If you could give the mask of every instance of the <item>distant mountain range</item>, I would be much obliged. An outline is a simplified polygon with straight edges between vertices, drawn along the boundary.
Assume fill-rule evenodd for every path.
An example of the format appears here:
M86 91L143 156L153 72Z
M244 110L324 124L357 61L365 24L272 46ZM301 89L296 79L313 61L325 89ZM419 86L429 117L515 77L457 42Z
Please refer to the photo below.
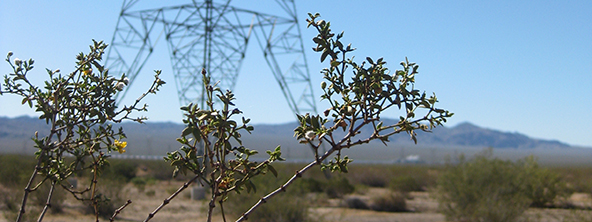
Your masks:
M484 148L493 147L495 157L515 160L530 155L538 156L540 163L554 165L592 165L592 148L578 147L572 147L565 143L554 140L534 139L519 133L513 133L483 128L469 123L462 123L452 127L438 127L430 133L417 131L418 144L414 144L407 133L403 133L392 136L386 146L379 141L375 141L344 151L344 154L354 159L356 163L401 163L410 158L422 163L435 164L441 164L461 154L471 156L480 153ZM176 140L185 126L181 124L166 122L149 122L145 124L130 123L116 125L122 127L127 136L128 147L125 154L112 153L115 158L126 158L132 156L139 158L150 158L161 159L166 153L179 149L180 145ZM255 124L253 134L242 133L243 145L249 148L258 150L260 154L254 158L266 158L265 150L273 150L276 146L281 145L282 156L293 162L309 162L313 157L311 150L307 145L300 144L293 136L293 131L298 124L294 122L281 124ZM0 154L7 153L33 154L36 150L30 138L38 131L40 136L48 134L49 128L45 121L30 117L24 116L13 118L0 117ZM354 139L370 136L372 132L370 128L361 130L361 134ZM388 119L383 119L384 125L391 124L396 120ZM336 137L341 133L336 132Z
M428 133L418 131L418 145L433 147L458 146L483 148L490 147L501 149L522 149L545 148L570 148L568 144L555 140L534 139L522 134L505 132L484 128L465 122L450 128L446 127L439 127ZM121 124L130 140L143 140L135 144L142 144L143 149L161 149L172 150L177 148L176 140L184 126L180 124L164 122L142 124L132 123L125 123ZM0 117L0 152L10 152L31 144L30 138L37 130L41 135L49 129L47 124L43 121L32 117L24 116L13 118ZM297 146L297 142L293 137L293 129L298 125L293 122L281 124L262 124L254 125L255 129L252 135L244 135L246 142L259 144L272 141L286 143ZM408 134L403 133L390 137L390 144L409 145L413 144ZM369 136L372 132L370 128L361 130L360 138ZM393 119L384 119L384 125L395 123Z

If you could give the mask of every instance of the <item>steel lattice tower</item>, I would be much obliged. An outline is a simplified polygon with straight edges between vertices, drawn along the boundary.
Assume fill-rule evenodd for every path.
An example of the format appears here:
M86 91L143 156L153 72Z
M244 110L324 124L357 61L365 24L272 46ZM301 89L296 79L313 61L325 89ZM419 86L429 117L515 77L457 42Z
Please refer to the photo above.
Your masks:
M263 2L252 2L260 5L277 4L281 8L280 15L267 14L239 8L230 5L230 0L220 3L215 3L211 0L193 2L188 4L151 9L133 10L138 0L124 0L115 31L107 57L106 65L113 73L126 73L132 85L151 55L156 44L163 38L167 42L180 104L185 105L191 102L204 105L204 91L200 72L204 67L214 82L219 81L219 86L223 89L233 89L235 85L251 36L254 35L267 63L280 87L293 113L316 112L316 105L311 85L310 76L307 66L294 0L279 0ZM117 97L124 98L130 86ZM262 78L253 76L248 78Z

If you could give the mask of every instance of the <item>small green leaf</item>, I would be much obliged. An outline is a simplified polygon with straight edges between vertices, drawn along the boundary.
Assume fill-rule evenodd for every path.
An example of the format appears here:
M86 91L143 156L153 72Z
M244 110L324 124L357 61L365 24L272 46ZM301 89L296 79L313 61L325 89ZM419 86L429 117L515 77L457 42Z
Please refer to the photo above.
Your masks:
M340 63L340 62L336 60L332 60L331 63L331 67L335 67L339 65Z
M329 54L329 50L325 49L322 54L320 59L321 63L324 62L324 61Z
M269 165L267 166L270 172L277 178L278 176L278 174L276 170L272 165Z
M190 127L185 127L187 128L183 129L181 136L184 137L192 133L193 131L194 130Z

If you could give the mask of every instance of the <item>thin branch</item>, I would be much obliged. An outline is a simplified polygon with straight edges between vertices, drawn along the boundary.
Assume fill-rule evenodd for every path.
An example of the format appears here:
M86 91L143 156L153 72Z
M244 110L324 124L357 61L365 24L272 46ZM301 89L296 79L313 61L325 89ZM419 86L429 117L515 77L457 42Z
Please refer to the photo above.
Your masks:
M113 222L116 216L126 207L133 202L131 200L127 200L127 202L122 206L116 210L112 216L111 215L110 221Z
M197 175L190 180L185 183L174 193L166 199L164 200L162 204L157 207L153 212L149 213L148 217L143 221L146 222L152 219L154 216L156 214L173 199L180 193L187 188L191 184L200 177Z
M24 190L24 195L21 203L21 207L19 213L17 217L16 222L21 222L22 218L26 211L25 210L26 205L29 193L31 192L31 186L40 168L43 157L45 153L45 149L42 149L38 162Z
M38 222L42 221L44 216L47 211L51 206L50 201L51 201L55 186L55 181L53 181L47 198L46 203L42 211L39 216L38 221Z
M338 146L334 146L322 156L320 157L319 161L315 160L310 163L297 172L285 183L278 188L267 195L263 197L247 211L241 215L242 216L235 221L238 222L247 220L249 215L256 209L262 205L262 204L266 203L268 199L273 197L281 192L285 192L287 187L291 185L295 180L301 177L303 173L307 171L324 160L337 150L336 147Z

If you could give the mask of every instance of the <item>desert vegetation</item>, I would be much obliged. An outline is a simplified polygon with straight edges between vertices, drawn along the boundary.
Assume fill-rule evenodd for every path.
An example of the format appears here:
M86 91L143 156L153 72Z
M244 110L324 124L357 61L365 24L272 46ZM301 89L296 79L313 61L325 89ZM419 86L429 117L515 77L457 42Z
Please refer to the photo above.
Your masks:
M467 161L461 155L459 163L445 166L428 166L353 165L346 151L374 141L388 142L390 136L401 133L407 134L412 141L417 141L417 131L429 131L443 123L454 114L437 106L438 99L434 93L429 94L414 88L419 66L405 58L399 70L390 71L383 59L367 57L360 63L349 56L356 48L342 43L343 33L333 34L329 21L319 20L320 14L309 14L308 25L319 33L312 41L317 45L313 50L320 53L320 63L329 63L322 71L321 96L330 106L320 114L310 113L297 115L299 125L294 131L295 140L310 146L314 156L307 165L281 164L283 160L281 146L269 148L267 160L254 161L250 158L259 152L242 145L242 133L249 133L254 130L239 108L234 106L235 96L231 91L219 88L204 69L201 74L207 99L203 108L194 103L183 106L185 129L178 133L179 150L167 153L161 162L110 159L112 155L126 153L125 129L114 129L111 124L126 121L144 122L146 118L135 116L148 109L140 103L145 96L156 93L164 83L157 70L153 83L133 104L118 106L114 98L116 93L124 89L130 81L124 76L114 78L100 62L107 44L94 40L88 54L81 53L77 56L76 69L70 73L47 69L48 79L42 87L32 84L26 75L33 69L34 60L21 60L8 53L6 60L14 71L5 76L0 94L12 94L22 97L22 103L35 108L50 127L48 132L37 132L31 136L37 150L33 157L3 155L0 179L2 198L0 207L7 218L18 221L43 220L46 216L77 215L97 221L122 218L147 221L157 218L170 220L182 216L195 220L307 221L342 220L333 209L350 209L386 213L408 213L429 211L411 202L421 193L430 192L433 198L422 196L423 200L436 199L441 213L449 220L468 221L502 221L521 220L528 208L573 207L568 200L575 188L564 176L539 166L534 158L511 162L479 156ZM193 187L206 188L204 200L196 201L186 196ZM397 122L384 125L380 116L385 112L399 112L400 116ZM371 128L373 133L367 137L359 135L362 128ZM586 189L583 184L578 184L578 189Z
M537 167L550 175L560 176L556 187L561 189L552 201L540 206L528 197L528 189L505 194L518 199L519 207L506 203L507 199L478 199L496 194L483 194L507 189L513 183L469 183L459 178L458 172L464 171L469 176L479 172L475 179L492 177L490 169L495 167L520 168L530 167L534 158L512 163L483 156L467 157L461 164L432 166L422 165L375 165L353 164L347 174L334 174L329 178L318 168L313 169L284 193L255 211L250 221L363 221L353 215L365 215L367 221L375 221L385 217L405 221L542 221L589 221L592 217L590 195L592 188L580 185L591 179L592 167ZM109 168L102 176L104 187L98 188L110 199L100 207L105 210L101 215L109 218L112 212L131 198L135 200L130 210L121 212L121 219L144 220L145 214L134 209L150 209L160 204L159 198L172 194L189 177L181 175L173 179L169 164L163 161L123 159L111 159ZM15 218L22 195L22 187L26 185L31 168L35 163L31 156L0 155L1 216L9 222ZM260 199L260 194L270 192L287 179L288 175L301 168L302 164L279 163L275 166L279 177L269 174L256 178L257 192L245 195L230 194L234 201L229 201L225 209L229 218L236 218ZM63 191L57 193L47 218L62 218L59 220L93 219L94 213L91 207L80 202ZM193 200L189 191L179 196L180 203L164 210L161 217L155 215L155 220L161 220L172 214L181 221L190 220L192 216L183 217L183 211L204 211L209 202L205 199ZM484 211L456 208L456 215L443 208L448 204L471 204L478 208L488 204L498 204L497 214L488 214L492 209ZM40 192L34 192L30 206L31 212L40 212L45 204L45 196ZM450 193L445 188L452 180L458 188L458 200L441 200L441 195ZM91 175L80 174L71 179L81 184L90 179ZM514 213L515 217L496 220L495 215L509 215L518 209L523 211ZM520 182L519 175L499 176L499 180L515 179ZM214 211L213 219L221 219L219 211ZM203 213L192 218L207 219ZM384 182L367 182L376 180Z

